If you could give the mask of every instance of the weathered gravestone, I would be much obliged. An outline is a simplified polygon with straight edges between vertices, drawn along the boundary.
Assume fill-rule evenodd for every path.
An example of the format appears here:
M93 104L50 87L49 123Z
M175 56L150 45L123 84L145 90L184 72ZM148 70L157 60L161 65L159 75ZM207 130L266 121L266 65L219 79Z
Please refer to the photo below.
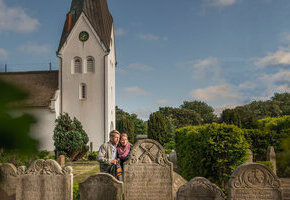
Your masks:
M134 146L130 154L130 157L128 161L124 163L124 178L125 200L173 200L173 164L167 160L163 147L157 142L148 138L143 140L139 140Z
M79 184L79 186L80 200L122 200L123 188L123 182L118 181L118 180L111 175L106 173L100 173L93 175L88 178L83 182Z
M248 158L248 159L246 163L252 163L253 161L253 154L251 150L249 149L247 150Z
M177 173L175 172L173 172L173 191L174 199L176 199L176 194L179 188L180 187L188 182L187 180L186 180L181 176Z
M221 189L206 179L202 177L197 177L192 179L187 183L179 188L178 193L177 191L177 196L176 200L224 200L225 196Z
M273 168L273 172L276 174L277 174L276 171L277 171L276 160L276 154L273 146L268 146L267 151L267 161L270 161L272 164Z
M16 200L73 200L72 191L72 186L73 180L72 169L71 167L67 167L63 170L56 161L52 160L35 160L32 164L24 173L19 176L19 183L16 190Z
M282 200L281 187L280 181L277 176L273 172L273 171L266 166L261 164L255 163L244 164L239 166L234 172L229 182L229 199L232 200Z
M7 163L3 164L0 164L0 200L15 200L16 198L16 186L18 182L18 175L16 167L12 164Z
M173 168L176 173L177 171L177 155L175 151L173 149L168 156L168 160L173 163Z

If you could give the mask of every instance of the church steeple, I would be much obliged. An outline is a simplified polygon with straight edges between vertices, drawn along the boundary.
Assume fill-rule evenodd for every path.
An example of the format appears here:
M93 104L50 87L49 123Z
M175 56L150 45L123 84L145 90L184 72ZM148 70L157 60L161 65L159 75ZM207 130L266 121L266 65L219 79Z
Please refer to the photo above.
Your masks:
M58 52L61 49L66 40L82 12L85 15L96 32L104 45L109 52L110 46L110 42L113 20L108 8L107 0L72 0L71 7L66 20L63 30L59 45Z

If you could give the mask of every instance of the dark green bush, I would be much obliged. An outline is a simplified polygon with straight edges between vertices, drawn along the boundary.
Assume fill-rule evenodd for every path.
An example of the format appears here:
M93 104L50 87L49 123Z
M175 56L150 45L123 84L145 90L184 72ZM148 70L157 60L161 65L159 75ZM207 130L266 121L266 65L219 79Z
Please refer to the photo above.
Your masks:
M93 161L97 160L98 154L98 152L90 152L88 155L88 160Z
M176 149L178 160L179 171L183 177L189 180L194 177L199 176L205 177L225 190L229 179L236 167L244 163L247 158L247 149L249 146L247 143L242 130L234 125L218 124L212 123L214 124L208 124L201 126L190 126L178 129L176 132Z
M167 129L168 129L165 116L160 112L155 112L150 115L148 122L148 138L151 139L158 141L161 145L164 145L167 141Z
M269 161L256 161L256 163L262 164L267 166L268 167L273 170L273 164Z
M57 156L61 155L65 155L73 160L77 160L79 159L86 154L89 148L87 144L89 140L87 135L85 131L84 131L80 122L75 118L72 121L68 113L65 113L60 115L56 121L56 126L54 130L53 141L54 139L55 152Z
M79 200L80 199L79 188L79 184L78 183L74 183L73 186L73 200Z

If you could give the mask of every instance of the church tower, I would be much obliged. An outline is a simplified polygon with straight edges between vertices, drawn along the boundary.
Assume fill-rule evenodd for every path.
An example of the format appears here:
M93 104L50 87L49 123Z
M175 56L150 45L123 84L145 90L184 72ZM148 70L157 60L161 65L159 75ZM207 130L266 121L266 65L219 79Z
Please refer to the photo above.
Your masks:
M101 144L109 140L109 132L115 128L115 67L116 63L115 46L113 19L109 11L106 0L72 0L70 11L67 13L65 22L57 53L59 60L60 109L60 113L68 112L71 117L76 117L82 124L89 137L90 142L93 142L93 151L97 150Z

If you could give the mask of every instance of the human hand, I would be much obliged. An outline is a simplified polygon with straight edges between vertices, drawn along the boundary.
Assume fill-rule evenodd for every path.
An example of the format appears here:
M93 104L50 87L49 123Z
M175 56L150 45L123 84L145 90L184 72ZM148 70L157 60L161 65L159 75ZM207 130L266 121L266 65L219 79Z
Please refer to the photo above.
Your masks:
M115 165L118 163L118 160L112 160L111 163Z

